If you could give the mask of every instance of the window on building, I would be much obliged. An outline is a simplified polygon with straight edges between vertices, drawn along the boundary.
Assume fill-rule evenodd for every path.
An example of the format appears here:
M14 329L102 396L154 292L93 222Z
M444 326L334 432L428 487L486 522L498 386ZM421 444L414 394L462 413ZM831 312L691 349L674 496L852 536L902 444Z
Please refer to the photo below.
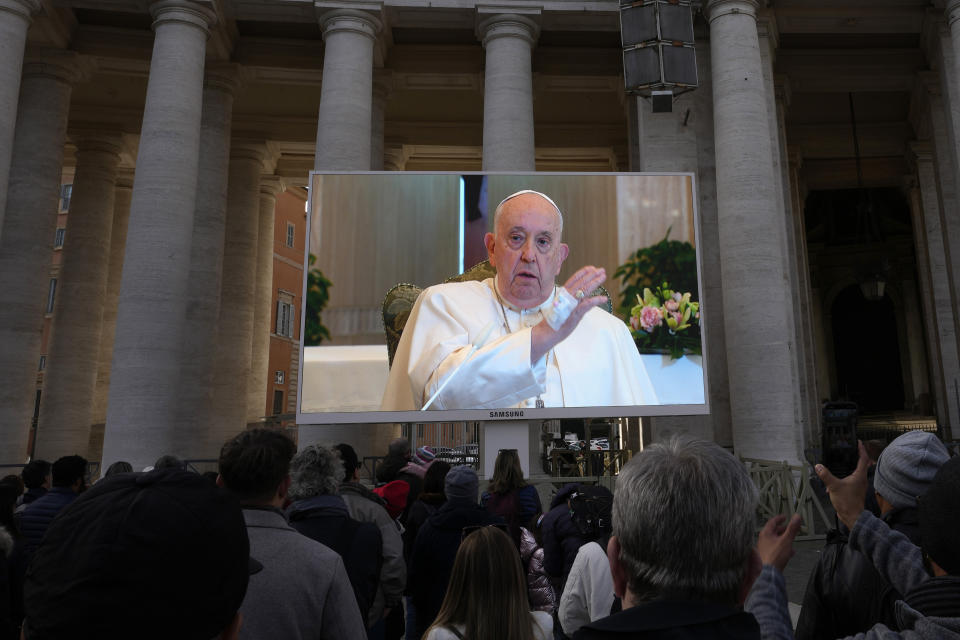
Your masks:
M59 212L63 213L68 211L72 194L72 184L61 185L59 208Z
M290 301L280 300L277 305L276 328L276 334L283 337L294 338L295 307Z
M294 248L295 244L295 231L296 229L295 224L289 222L287 223L286 238L286 246L289 248Z
M45 370L46 362L46 355L41 355L40 358L39 362L38 371L42 371Z
M283 411L283 400L284 392L281 390L275 390L273 397L273 407L272 414L275 415L281 414Z
M46 313L53 313L55 298L57 282L57 278L51 278L49 284L47 305L46 309Z
M65 227L60 227L56 229L55 233L54 248L62 248L64 244L65 234Z

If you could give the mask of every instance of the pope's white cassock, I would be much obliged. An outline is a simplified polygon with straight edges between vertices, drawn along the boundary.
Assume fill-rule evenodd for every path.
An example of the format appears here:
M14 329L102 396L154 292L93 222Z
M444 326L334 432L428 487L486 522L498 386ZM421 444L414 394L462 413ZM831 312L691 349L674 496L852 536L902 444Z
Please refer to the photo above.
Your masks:
M554 294L538 307L522 311L503 300L502 306L494 290L494 278L485 280L443 284L425 289L416 301L404 329L390 371L381 411L419 410L466 357L473 343L493 321L495 328L484 346L477 350L435 400L429 409L470 409L535 407L539 398L545 407L622 406L658 403L654 389L625 323L600 308L590 309L570 335L536 363L530 365L531 329L544 318L540 310L553 302Z

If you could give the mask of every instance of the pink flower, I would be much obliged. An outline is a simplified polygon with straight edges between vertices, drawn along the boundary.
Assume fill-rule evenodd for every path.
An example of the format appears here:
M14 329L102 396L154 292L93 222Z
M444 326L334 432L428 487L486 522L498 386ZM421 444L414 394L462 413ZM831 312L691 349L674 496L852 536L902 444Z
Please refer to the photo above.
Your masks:
M676 312L679 308L679 302L673 299L668 299L664 304L665 309L669 312Z
M631 328L635 331L639 330L640 326L640 321L638 320L640 319L635 316L631 316L629 322Z
M640 324L644 331L651 332L661 323L662 318L662 314L659 308L651 306L645 306L641 311L640 320Z

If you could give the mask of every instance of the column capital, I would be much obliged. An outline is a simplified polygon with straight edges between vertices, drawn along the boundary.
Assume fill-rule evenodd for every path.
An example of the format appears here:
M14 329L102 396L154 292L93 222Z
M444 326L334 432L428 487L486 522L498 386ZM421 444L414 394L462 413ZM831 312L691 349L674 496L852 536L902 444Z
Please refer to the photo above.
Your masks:
M743 14L750 16L756 20L760 6L760 0L708 0L703 8L704 13L708 20L712 24L716 20L725 16Z
M779 46L779 31L775 16L770 10L763 10L757 13L758 35L761 38L768 38L772 46L772 50L776 50Z
M78 148L78 153L89 151L96 151L115 154L119 160L119 156L123 148L123 132L89 128L73 128L68 131L68 136L73 144Z
M539 37L540 27L536 21L530 17L514 13L495 13L491 15L479 8L477 17L479 21L475 32L485 48L491 40L502 37L518 38L524 40L533 48Z
M916 163L922 163L933 162L933 147L930 141L918 141L916 140L909 143L910 154Z
M120 168L117 173L116 183L115 187L119 189L132 190L135 176L135 170L132 168Z
M334 8L317 14L325 41L330 34L337 32L351 32L368 37L375 42L383 24L379 18L370 12L356 9Z
M264 165L267 157L267 151L265 142L259 139L243 138L235 138L231 141L230 152L230 159L245 159L252 160Z
M945 7L945 14L950 28L952 29L954 24L960 19L960 0L947 0Z
M32 20L32 16L40 11L42 7L40 0L0 0L0 12L9 12L21 18L29 24Z
M149 8L153 21L152 27L155 31L158 26L165 23L174 22L182 23L196 27L207 33L210 27L217 23L217 16L212 0L153 0L150 4Z
M212 62L205 65L204 84L205 88L211 88L219 90L232 95L241 87L246 79L246 74L243 67L239 64L226 62Z
M259 188L261 196L276 197L285 190L286 186L285 180L280 176L272 174L265 174L260 176Z
M81 55L74 51L42 47L28 47L23 64L23 76L46 76L70 84L87 81L95 69L95 63L91 58Z

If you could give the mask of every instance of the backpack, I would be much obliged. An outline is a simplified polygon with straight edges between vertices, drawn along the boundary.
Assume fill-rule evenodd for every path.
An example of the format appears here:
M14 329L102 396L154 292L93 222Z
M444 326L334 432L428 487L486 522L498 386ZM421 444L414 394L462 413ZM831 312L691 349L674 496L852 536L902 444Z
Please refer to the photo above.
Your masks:
M571 518L578 531L584 540L595 540L608 535L612 529L612 512L613 494L603 486L583 486L579 487L570 497Z

